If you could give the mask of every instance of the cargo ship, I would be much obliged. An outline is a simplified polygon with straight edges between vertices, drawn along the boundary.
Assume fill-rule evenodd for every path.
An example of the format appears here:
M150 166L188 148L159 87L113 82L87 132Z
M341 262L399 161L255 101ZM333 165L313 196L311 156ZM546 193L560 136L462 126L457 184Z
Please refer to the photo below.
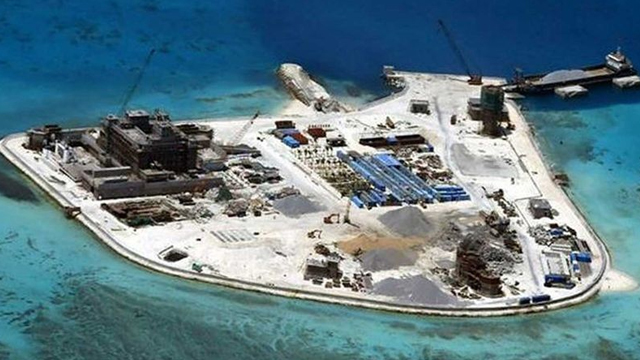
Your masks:
M505 92L514 92L522 94L529 94L544 93L553 91L557 88L575 85L589 85L610 82L616 78L636 75L636 71L627 56L619 49L606 55L604 64L585 67L580 69L554 71L546 74L528 75L524 76L520 70L516 70L516 73L512 81L504 86Z

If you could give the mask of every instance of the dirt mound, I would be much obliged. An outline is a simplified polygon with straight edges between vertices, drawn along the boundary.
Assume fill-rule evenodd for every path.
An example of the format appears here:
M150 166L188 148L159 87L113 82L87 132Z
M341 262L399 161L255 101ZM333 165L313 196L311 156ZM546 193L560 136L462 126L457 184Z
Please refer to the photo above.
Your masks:
M345 253L354 254L359 251L366 252L378 249L396 249L400 250L409 249L422 246L424 244L422 240L417 238L391 237L381 237L365 234L361 234L349 240L340 242L336 246Z
M420 209L414 206L406 206L399 209L388 212L378 217L378 220L391 231L405 237L423 237L430 233L435 228L428 220Z

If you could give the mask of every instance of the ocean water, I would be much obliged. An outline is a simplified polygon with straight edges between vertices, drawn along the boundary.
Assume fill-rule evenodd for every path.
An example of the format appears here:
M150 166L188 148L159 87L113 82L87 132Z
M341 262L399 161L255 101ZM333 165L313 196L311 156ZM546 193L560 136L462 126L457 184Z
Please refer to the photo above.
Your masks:
M609 49L621 44L633 59L640 59L640 24L634 18L640 6L632 1L589 2L521 1L415 1L411 2L365 1L190 0L186 1L135 0L87 1L71 0L1 0L0 5L0 136L50 121L70 126L92 124L103 114L117 111L151 47L157 50L131 101L131 106L162 107L178 118L243 115L277 111L286 99L272 73L282 61L298 61L341 94L382 94L378 76L383 63L405 69L460 73L461 69L435 22L444 18L474 70L489 75L508 76L515 65L532 72L600 61ZM509 359L640 359L640 292L604 294L579 307L539 315L484 319L454 319L393 314L279 298L196 283L149 272L116 256L80 225L65 218L46 196L4 160L0 162L0 359L462 359L466 358ZM640 92L601 87L582 100L563 101L550 97L524 101L544 152L557 169L568 173L572 180L571 195L612 250L614 265L640 281L639 253L640 149L636 144L640 133Z

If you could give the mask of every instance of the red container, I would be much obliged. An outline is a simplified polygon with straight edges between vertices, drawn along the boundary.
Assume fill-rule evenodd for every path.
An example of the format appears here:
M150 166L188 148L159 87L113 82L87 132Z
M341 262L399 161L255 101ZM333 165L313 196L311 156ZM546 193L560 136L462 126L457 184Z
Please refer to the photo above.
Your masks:
M308 131L309 135L315 139L320 138L326 137L326 131L322 128L309 128Z
M294 133L290 135L290 136L300 143L302 145L307 145L309 142L308 138L303 135L304 134L298 133Z

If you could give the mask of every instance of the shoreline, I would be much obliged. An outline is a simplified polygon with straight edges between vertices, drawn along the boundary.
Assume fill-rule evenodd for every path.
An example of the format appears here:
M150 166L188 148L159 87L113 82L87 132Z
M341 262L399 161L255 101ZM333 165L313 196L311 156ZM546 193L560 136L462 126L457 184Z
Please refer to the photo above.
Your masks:
M204 274L192 272L172 267L145 257L130 250L85 214L81 213L77 218L84 225L101 241L118 254L137 264L154 271L191 280L196 280L234 288L299 299L318 301L328 303L353 306L378 310L416 314L465 317L474 316L500 316L539 312L558 309L579 304L588 300L600 291L606 274L610 271L611 262L609 253L606 245L590 226L579 209L570 197L561 189L567 203L572 206L578 217L588 231L592 233L602 251L604 264L597 278L586 288L578 293L537 305L521 306L487 307L477 306L470 308L452 308L431 306L406 305L378 300L358 298L350 296L330 294L292 287L272 286L260 283L211 274ZM73 205L72 201L68 199L25 163L13 151L6 146L8 142L23 135L21 134L12 134L0 140L0 152L11 162L30 178L62 207ZM550 174L547 164L532 135L526 119L515 106L511 104L518 113L519 120L526 124L526 132L546 170ZM300 106L293 101L282 110L295 111Z
M640 287L640 284L634 279L623 272L612 267L611 253L607 244L600 236L587 220L585 214L571 196L565 187L559 186L568 202L579 216L583 224L598 241L598 244L604 248L603 253L607 254L608 259L607 262L609 264L601 276L601 291L606 292L630 292ZM527 121L516 101L509 99L508 101L523 120L527 127L527 134L544 164L547 172L551 175L553 172L549 162L542 151L537 139L535 133L531 131L531 127Z

